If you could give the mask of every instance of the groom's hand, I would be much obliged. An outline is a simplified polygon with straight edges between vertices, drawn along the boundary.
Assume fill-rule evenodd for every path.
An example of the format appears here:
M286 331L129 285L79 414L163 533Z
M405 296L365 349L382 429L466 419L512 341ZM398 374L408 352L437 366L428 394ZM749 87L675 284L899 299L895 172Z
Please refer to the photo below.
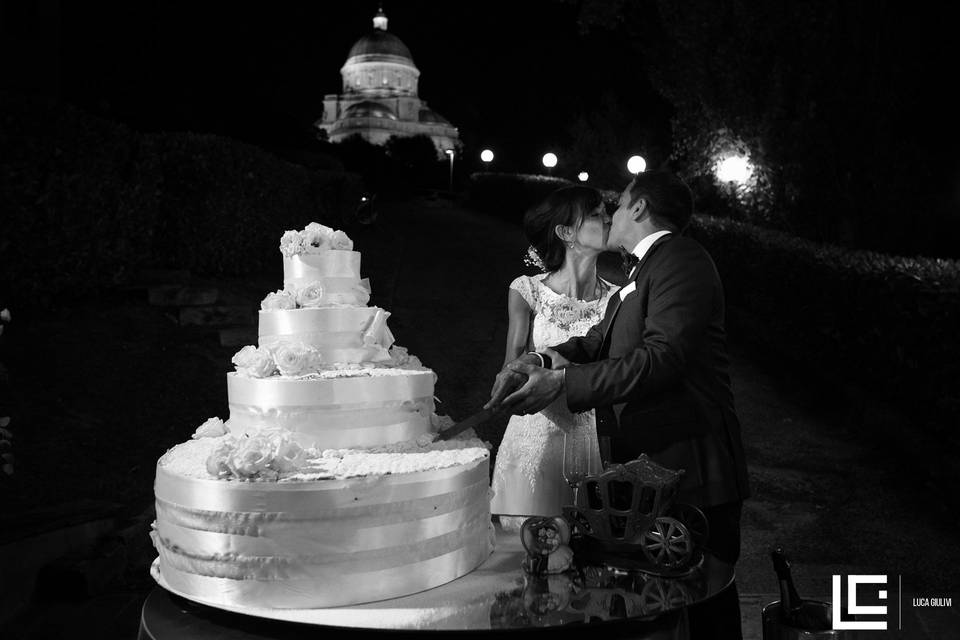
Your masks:
M491 393L491 399L484 405L483 409L499 409L503 403L505 398L524 385L527 380L527 374L517 372L510 368L514 365L523 364L530 364L539 362L539 358L529 354L525 354L511 362L506 364L496 377Z
M516 415L523 415L535 413L542 410L548 406L560 396L564 388L564 372L560 370L551 370L529 364L514 362L506 366L515 373L526 375L526 383L503 400L503 405Z
M546 348L542 350L545 354L549 355L552 361L552 370L560 369L568 366L572 363L558 352L551 348Z

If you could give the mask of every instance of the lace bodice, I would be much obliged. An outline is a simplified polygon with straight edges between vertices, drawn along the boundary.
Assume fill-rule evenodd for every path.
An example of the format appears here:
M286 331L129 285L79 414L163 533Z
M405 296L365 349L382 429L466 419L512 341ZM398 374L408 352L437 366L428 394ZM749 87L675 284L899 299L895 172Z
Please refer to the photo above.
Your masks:
M518 528L525 518L508 516L551 515L559 513L562 505L572 503L572 492L562 474L565 441L572 437L576 447L587 448L599 469L600 457L593 410L574 414L569 411L564 398L559 399L537 414L512 416L498 451L493 477L494 500L491 504L492 513L502 514L501 523L506 527ZM520 276L511 283L510 288L517 290L532 310L532 348L538 350L559 344L574 336L582 336L603 317L610 297L616 293L616 287L610 287L599 300L587 302L556 293L543 283L546 273L535 276Z
M548 274L539 274L534 276L520 276L511 283L510 288L518 291L533 311L532 348L538 350L565 342L571 337L585 335L590 328L601 320L610 297L617 289L611 285L600 299L588 302L556 293L542 282Z

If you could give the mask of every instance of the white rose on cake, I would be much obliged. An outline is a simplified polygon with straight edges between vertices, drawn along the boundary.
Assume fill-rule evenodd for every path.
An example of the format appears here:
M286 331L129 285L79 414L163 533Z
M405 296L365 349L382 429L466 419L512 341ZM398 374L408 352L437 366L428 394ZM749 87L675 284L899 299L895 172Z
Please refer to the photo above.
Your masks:
M335 230L331 228L314 222L307 225L301 234L304 240L304 248L307 253L316 253L331 248L330 242Z
M199 426L191 437L194 439L216 437L222 436L226 434L227 430L223 421L218 417L214 417L209 419Z
M405 347L394 345L389 351L393 366L399 368L416 369L420 369L424 368L418 357L411 355Z
M234 453L235 444L228 439L220 443L208 457L206 461L206 470L215 477L220 478L228 477L233 474L229 464L229 458Z
M253 378L265 378L271 376L277 369L273 354L266 348L249 345L244 347L233 356L232 362L235 366L238 373Z
M235 475L242 478L250 478L256 476L267 469L273 457L273 446L269 439L259 434L242 439L228 459L228 466Z
M313 308L320 307L324 302L324 289L321 283L315 281L306 285L296 293L296 301L299 306L305 308Z
M267 311L284 310L288 310L295 309L297 305L296 297L292 292L281 290L276 292L268 294L261 302L261 310Z
M282 255L289 258L304 252L304 240L299 231L289 230L284 232L280 242L280 250Z
M273 353L274 362L282 375L287 376L300 376L316 371L322 363L322 358L316 350L309 346L301 343L282 344L275 349Z
M348 237L346 233L341 230L336 230L330 237L330 249L352 251L354 245L352 240Z
M271 467L279 472L284 473L295 471L301 468L307 457L307 453L300 444L285 437L277 438L275 445Z

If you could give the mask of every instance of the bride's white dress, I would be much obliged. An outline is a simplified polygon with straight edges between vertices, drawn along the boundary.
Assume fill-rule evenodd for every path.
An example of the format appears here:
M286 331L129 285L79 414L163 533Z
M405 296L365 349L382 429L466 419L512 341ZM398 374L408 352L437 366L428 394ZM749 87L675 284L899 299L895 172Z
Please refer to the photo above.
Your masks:
M499 515L504 528L517 528L526 517L538 515L560 515L563 506L573 503L573 492L565 480L562 469L565 432L570 432L587 447L598 469L600 456L593 410L574 414L567 409L564 398L560 399L538 414L511 417L497 453L492 483L494 497L491 503L491 512ZM599 300L587 302L556 293L542 282L547 274L520 276L511 283L510 288L517 290L532 310L532 350L540 350L567 341L570 337L585 335L592 326L601 320L611 295L615 293L616 287L610 287Z

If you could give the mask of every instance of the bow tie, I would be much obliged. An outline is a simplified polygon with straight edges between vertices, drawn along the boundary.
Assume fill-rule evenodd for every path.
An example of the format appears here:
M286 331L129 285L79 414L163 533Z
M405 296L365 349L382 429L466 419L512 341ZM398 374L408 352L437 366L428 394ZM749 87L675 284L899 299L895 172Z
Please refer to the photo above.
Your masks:
M621 246L619 250L622 258L622 268L625 276L628 277L639 261L639 258L634 254L627 251Z

